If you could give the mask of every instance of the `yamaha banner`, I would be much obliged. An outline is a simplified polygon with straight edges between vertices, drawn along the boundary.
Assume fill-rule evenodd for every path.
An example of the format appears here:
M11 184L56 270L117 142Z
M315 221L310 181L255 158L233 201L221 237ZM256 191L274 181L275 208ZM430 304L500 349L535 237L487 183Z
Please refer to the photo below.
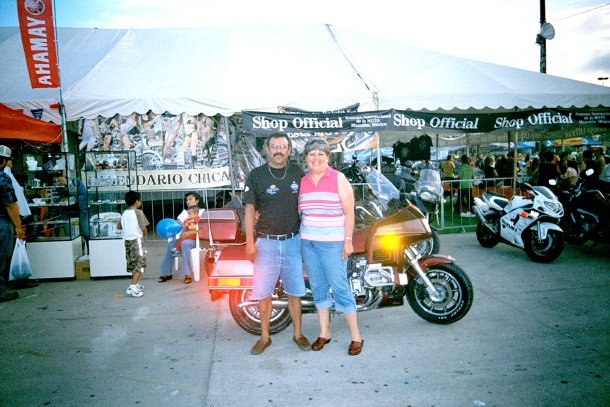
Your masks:
M52 0L17 0L17 5L20 29L23 47L32 89L33 88L59 88L59 77L52 4Z
M242 123L244 131L262 135L274 133L294 134L311 133L368 132L387 130L404 131L474 133L489 133L497 131L511 131L530 130L547 131L584 126L610 127L610 111L600 112L586 112L557 109L542 109L517 112L461 114L402 111L392 109L384 111L336 113L271 113L248 111L242 111Z

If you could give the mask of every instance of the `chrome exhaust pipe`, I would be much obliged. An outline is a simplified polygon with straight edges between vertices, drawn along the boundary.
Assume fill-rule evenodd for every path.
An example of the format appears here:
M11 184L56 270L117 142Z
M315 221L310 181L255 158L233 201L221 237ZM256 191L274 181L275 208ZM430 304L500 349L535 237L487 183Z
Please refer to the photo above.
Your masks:
M478 217L481 222L486 223L487 221L484 216L482 212L478 206L477 205L473 205L473 210Z
M288 298L278 299L272 300L272 308L281 309L288 309ZM313 300L301 298L302 309L308 309L315 308L315 304ZM245 301L237 305L241 308L252 306L258 306L258 301Z
M496 233L496 232L489 224L487 220L480 209L477 205L473 205L473 210L479 219L485 227L491 231L491 232Z

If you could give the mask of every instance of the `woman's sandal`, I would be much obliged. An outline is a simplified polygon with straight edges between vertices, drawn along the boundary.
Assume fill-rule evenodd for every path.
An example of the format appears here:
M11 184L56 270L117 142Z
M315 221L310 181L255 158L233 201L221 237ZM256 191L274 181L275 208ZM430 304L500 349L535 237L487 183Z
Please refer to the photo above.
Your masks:
M190 275L186 275L184 278L184 283L187 284L191 284L192 282L192 277Z
M173 277L173 275L161 275L158 280L159 283L162 283L172 279Z

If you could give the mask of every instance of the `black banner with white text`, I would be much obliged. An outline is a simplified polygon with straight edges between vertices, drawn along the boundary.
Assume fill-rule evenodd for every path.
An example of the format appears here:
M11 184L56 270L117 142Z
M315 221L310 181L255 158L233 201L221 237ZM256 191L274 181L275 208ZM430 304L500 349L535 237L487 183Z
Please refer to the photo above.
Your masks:
M402 131L477 133L489 133L499 131L511 131L528 130L549 131L587 126L610 128L610 111L595 112L589 111L585 112L560 109L541 109L518 112L461 114L402 111L392 109L383 111L336 113L272 113L249 111L242 111L242 131L263 135L275 133L289 134L353 132L370 132L387 130Z

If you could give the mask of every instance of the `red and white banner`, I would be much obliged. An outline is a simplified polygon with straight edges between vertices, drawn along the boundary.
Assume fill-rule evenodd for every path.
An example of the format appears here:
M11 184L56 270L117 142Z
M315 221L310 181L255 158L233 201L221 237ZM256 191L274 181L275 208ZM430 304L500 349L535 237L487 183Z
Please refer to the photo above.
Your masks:
M59 77L54 28L52 0L17 0L17 5L20 29L24 52L32 88L59 88Z

